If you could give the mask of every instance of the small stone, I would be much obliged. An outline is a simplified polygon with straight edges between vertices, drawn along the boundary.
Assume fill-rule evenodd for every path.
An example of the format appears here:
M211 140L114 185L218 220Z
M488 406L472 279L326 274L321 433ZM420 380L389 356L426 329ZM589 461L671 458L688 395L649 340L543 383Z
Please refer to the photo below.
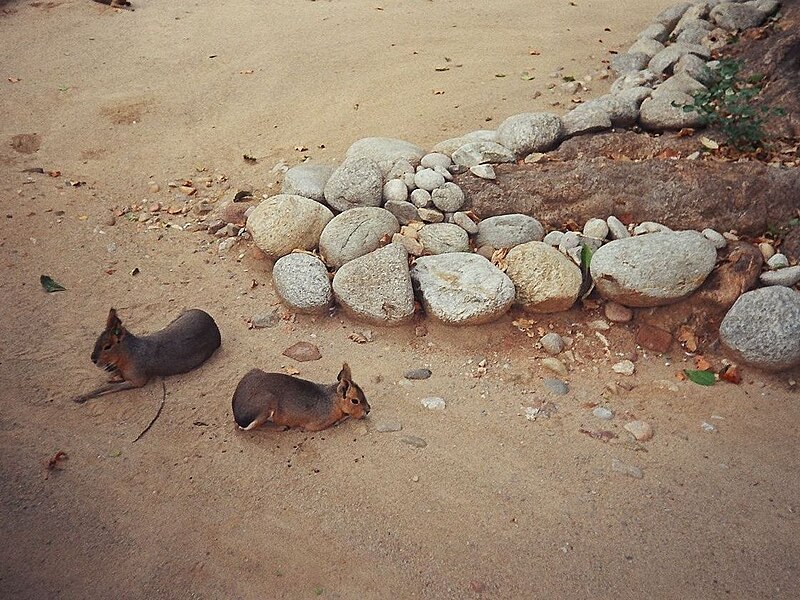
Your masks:
M434 167L433 166L433 170L443 176L446 182L449 182L453 180L453 174L447 169L438 165Z
M554 356L559 354L564 350L565 346L563 338L557 333L552 332L543 336L540 340L542 347L547 353Z
M785 255L781 253L775 254L767 260L767 265L772 269L780 269L788 267L789 263L788 259Z
M625 225L616 217L612 215L607 218L606 222L608 226L611 239L621 239L629 237L630 235Z
M639 468L625 463L613 457L611 467L613 471L632 478L639 479L643 479L643 471Z
M432 370L425 368L417 368L405 372L404 375L405 378L411 380L423 380L428 379L432 374Z
M611 420L614 415L613 411L603 406L599 406L593 409L592 414L597 418L603 420Z
M544 387L551 392L557 395L566 395L569 391L568 385L564 382L558 379L550 378L544 378L543 383Z
M544 237L542 241L547 244L554 247L559 247L564 237L564 233L559 231L551 231Z
M384 184L383 189L383 198L385 202L395 201L398 202L403 202L407 200L409 192L405 183L399 179L391 179Z
M293 345L285 349L282 354L299 362L303 362L317 360L321 358L321 354L318 347L316 345L306 342L298 342Z
M766 242L761 242L758 246L761 253L765 261L767 261L775 255L775 249L770 243Z
M427 442L423 438L415 436L403 436L400 441L413 447L420 448L424 448L427 446Z
M452 165L452 159L446 154L436 152L435 152L424 155L420 161L420 165L424 168L429 168L433 169L437 166L447 168Z
M274 309L273 311L251 317L250 322L253 328L257 329L274 327L276 325L280 322L281 318L278 310Z
M392 236L392 242L401 244L411 256L421 256L424 252L424 247L418 240L418 239L397 233Z
M415 174L415 183L417 188L426 190L430 192L445 185L445 179L443 176L432 169L422 169Z
M700 424L702 430L707 433L713 433L717 432L717 427L705 421Z
M782 268L774 271L768 271L761 274L759 279L762 284L769 286L778 285L788 287L792 287L800 281L800 265Z
M496 180L496 173L492 165L488 164L480 164L470 167L469 169L472 174L480 178L488 180Z
M611 327L609 323L602 319L592 320L592 321L588 322L588 326L591 330L600 331L608 331Z
M459 210L464 205L465 199L464 193L459 186L451 182L447 182L437 189L434 189L431 193L432 200L435 206L439 209L446 212L454 212Z
M613 322L620 323L626 323L631 321L633 317L633 311L629 308L615 302L607 302L604 306L604 314L606 318Z
M634 436L637 441L648 441L652 439L654 434L653 428L648 422L637 420L625 424L623 428Z
M716 249L720 249L725 248L727 244L727 239L718 232L713 229L707 228L702 231L702 235L707 239L713 243Z
M150 181L148 185L148 189L149 193L158 193L160 190L160 186L155 182Z
M556 358L550 357L546 357L541 360L541 366L563 377L568 377L568 372L567 368L564 363L560 360Z
M231 250L236 244L238 240L234 236L220 241L218 247L218 254L224 254Z
M103 224L107 226L113 226L116 224L116 220L115 216L111 213L109 213L103 220Z
M411 202L418 208L427 208L433 206L431 193L426 190L420 189L414 189L411 193L410 198Z
M444 214L436 209L426 208L419 208L418 211L420 219L427 223L442 223L444 220Z
M623 375L630 376L634 374L635 370L635 366L633 362L629 360L624 360L617 363L612 366L612 370L616 373Z
M636 337L636 343L642 347L658 353L666 353L671 347L673 340L671 333L658 327L644 323L639 326Z
M389 200L384 204L384 209L393 214L400 225L406 225L411 222L419 220L419 215L417 207L413 204L407 201Z
M608 236L609 232L609 227L606 221L602 219L593 218L586 222L583 229L583 234L585 236L602 240Z
M421 400L421 404L426 408L432 410L444 410L446 406L445 400L440 397L429 397Z
M383 433L388 432L396 432L402 430L402 424L398 421L381 421L383 422L378 422L375 426L376 431Z
M478 231L478 224L469 217L465 212L458 211L453 214L452 222L457 225L463 229L469 234L476 234Z

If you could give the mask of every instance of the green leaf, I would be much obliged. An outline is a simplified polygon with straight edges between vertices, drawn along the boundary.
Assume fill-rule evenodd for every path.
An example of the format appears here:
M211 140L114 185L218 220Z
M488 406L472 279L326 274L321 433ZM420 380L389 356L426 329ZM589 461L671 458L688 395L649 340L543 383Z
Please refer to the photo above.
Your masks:
M60 291L64 291L67 289L55 281L48 275L40 275L40 282L43 288L47 293L51 293Z
M713 372L704 370L687 370L689 369L683 371L688 379L697 384L705 386L710 386L715 384L716 380L715 374Z
M584 271L588 272L591 261L593 254L592 249L587 245L583 245L581 251L581 266Z

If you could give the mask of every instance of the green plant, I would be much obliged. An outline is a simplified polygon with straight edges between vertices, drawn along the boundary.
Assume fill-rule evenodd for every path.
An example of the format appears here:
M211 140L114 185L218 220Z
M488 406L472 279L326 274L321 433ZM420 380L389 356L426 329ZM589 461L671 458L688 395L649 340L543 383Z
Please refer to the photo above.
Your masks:
M739 60L725 59L720 62L716 72L716 81L707 88L693 93L693 103L682 105L684 112L698 112L706 125L717 129L727 138L727 143L739 150L755 150L763 144L766 134L763 126L766 119L772 115L784 115L784 110L759 104L758 97L764 86L764 75L756 75L744 78L739 75L743 63Z

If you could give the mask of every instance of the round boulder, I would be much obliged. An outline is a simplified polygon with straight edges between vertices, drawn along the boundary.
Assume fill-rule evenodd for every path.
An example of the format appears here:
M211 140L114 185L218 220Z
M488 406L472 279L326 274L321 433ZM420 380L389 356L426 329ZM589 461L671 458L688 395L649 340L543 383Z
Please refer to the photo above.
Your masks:
M512 151L515 155L520 156L535 152L544 152L550 149L560 141L562 125L561 119L556 115L548 113L523 113L509 117L497 128L497 135L498 143Z
M517 304L527 311L542 313L556 312L568 310L577 300L582 282L582 274L579 267L550 245L538 240L515 246L509 251L505 259L507 267L506 272L516 287Z
M468 233L458 225L451 223L434 223L426 225L419 230L419 239L427 253L436 255L440 254L458 252L470 252Z
M383 175L387 175L399 160L405 160L413 166L419 164L421 158L425 155L425 151L420 147L409 142L393 138L379 137L362 138L352 144L346 153L346 158L367 158L375 162L381 170Z
M309 163L304 163L291 168L285 173L281 189L283 194L292 194L301 196L312 199L319 202L324 202L324 188L334 168L328 165Z
M326 266L318 257L304 253L292 253L278 259L273 268L273 281L276 292L283 302L290 308L298 312L309 313L324 312L332 302L332 290Z
M395 243L391 244L348 262L339 269L333 279L333 291L338 302L350 313L356 317L380 325L398 325L410 320L414 313L414 297L408 265L408 253L402 245Z
M508 248L532 241L541 241L544 236L544 230L539 221L532 217L522 214L507 214L486 218L478 223L478 232L475 245L480 246L488 245L497 248Z
M715 245L697 231L666 231L615 240L604 245L594 253L590 266L590 272L599 294L605 298L630 307L652 307L671 303L686 297L699 287L714 268L717 256Z
M787 287L775 286L750 291L740 296L727 313L720 326L720 340L724 348L734 356L737 361L753 367L771 371L778 371L792 368L800 364L800 293Z
M468 253L451 253L432 256L424 256L417 259L411 271L411 275L414 287L418 290L423 305L430 316L446 324L457 325L474 325L489 322L499 317L507 311L513 303L515 295L514 285L508 277L488 260L476 254Z
M248 217L246 226L256 245L270 258L276 259L288 254L297 249L310 250L316 247L324 227L333 218L333 214L327 207L311 199L295 195L280 194L263 200Z
M344 211L351 208L369 206L378 207L382 204L383 186L383 175L377 163L370 159L363 158L347 158L331 175L324 187L324 194L325 200L330 207L338 211Z
M358 207L341 213L331 219L322 232L319 241L319 248L327 263L336 268L340 267L349 261L373 251L379 247L382 239L400 231L400 225L396 217L390 211L377 207Z

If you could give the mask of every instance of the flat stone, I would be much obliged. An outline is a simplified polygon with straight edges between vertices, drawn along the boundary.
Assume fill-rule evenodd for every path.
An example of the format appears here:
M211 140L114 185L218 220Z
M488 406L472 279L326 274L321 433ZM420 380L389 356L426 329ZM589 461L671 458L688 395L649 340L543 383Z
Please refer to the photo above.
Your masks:
M470 218L467 214L463 212L458 211L453 214L453 223L459 226L463 229L469 234L475 234L479 231L478 224Z
M383 433L386 432L396 432L402 430L402 424L398 421L380 421L375 426L376 431Z
M430 208L418 208L418 213L421 220L427 223L442 223L444 220L444 214L440 211L436 209Z
M543 381L543 386L549 391L554 394L559 395L565 395L569 393L569 389L568 384L558 379L550 378L545 378Z
M496 180L496 173L494 168L489 164L480 164L469 167L469 171L474 175L480 178L488 180Z
M347 159L356 158L367 158L377 164L384 175L388 173L399 159L403 159L416 166L425 153L422 148L414 144L399 139L380 137L370 137L361 139L353 143L347 151L346 155Z
M653 427L647 422L639 420L635 420L627 423L622 427L627 431L632 434L637 441L648 441L652 439L654 435Z
M323 230L319 239L319 249L328 264L336 268L340 267L347 262L371 252L379 247L383 239L400 231L400 225L397 218L388 210L377 207L357 207L342 213L330 220Z
M599 406L593 409L592 414L597 418L603 420L611 420L614 415L613 411L605 407Z
M488 245L498 248L508 248L531 241L541 241L544 236L544 229L539 221L527 215L521 214L506 214L487 218L482 220L478 225L478 231L476 239L476 246Z
M317 346L308 342L297 342L283 351L282 354L299 362L315 361L321 359L321 354Z
M430 410L444 410L446 407L446 403L444 399L440 397L429 397L421 399L421 404L426 408Z
M384 209L393 214L400 225L406 225L411 222L420 220L420 218L417 207L412 203L404 201L399 201L389 200L384 205Z
M466 167L472 167L480 164L489 163L495 164L515 162L515 155L511 150L495 142L480 141L466 143L453 152L452 159L456 165L462 165Z
M406 444L416 448L424 448L427 446L427 442L423 438L415 436L403 436L400 441Z
M404 375L405 378L411 380L424 380L430 378L432 374L431 370L427 368L417 368L405 372Z

